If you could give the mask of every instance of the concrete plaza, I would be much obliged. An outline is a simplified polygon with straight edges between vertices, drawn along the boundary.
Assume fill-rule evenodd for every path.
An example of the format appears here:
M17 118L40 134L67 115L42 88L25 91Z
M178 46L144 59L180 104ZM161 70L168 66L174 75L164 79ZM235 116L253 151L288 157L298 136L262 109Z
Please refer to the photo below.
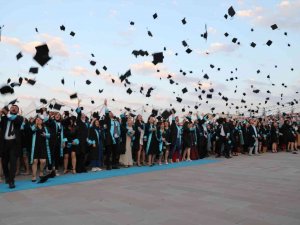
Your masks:
M118 224L127 225L229 225L237 224L244 225L300 225L300 154L281 153L275 154L268 153L260 156L241 156L223 160L215 163L153 172L71 184L0 194L0 225L51 225L55 224L72 225L114 225Z

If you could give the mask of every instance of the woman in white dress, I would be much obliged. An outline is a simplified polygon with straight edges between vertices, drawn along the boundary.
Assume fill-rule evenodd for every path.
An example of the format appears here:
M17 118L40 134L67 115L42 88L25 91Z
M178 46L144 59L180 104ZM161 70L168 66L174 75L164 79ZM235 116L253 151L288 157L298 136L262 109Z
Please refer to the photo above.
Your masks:
M132 117L128 117L127 120L126 134L126 138L125 143L126 141L125 148L125 154L122 154L120 157L120 163L124 165L126 168L131 166L133 165L132 152L132 144L135 132L133 129L133 119Z

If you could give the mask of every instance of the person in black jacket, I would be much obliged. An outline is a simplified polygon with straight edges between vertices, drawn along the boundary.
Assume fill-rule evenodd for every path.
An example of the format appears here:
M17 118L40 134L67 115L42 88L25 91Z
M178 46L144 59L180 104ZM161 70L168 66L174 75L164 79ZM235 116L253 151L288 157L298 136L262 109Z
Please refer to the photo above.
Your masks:
M21 133L21 126L23 122L23 117L18 115L19 111L19 107L16 105L12 105L9 110L5 109L5 108L0 111L1 116L0 128L1 126L2 134L3 145L2 162L3 170L5 178L5 183L9 184L9 188L15 188L15 183L16 163L18 156L18 154L22 146L21 143L22 136Z
M144 141L143 141L145 130L145 125L142 118L142 115L138 115L136 118L134 126L135 136L133 142L133 154L134 158L136 155L136 160L137 166L141 166L141 159L145 160L145 156L144 145L143 146Z
M119 158L120 150L121 134L121 130L119 120L115 119L114 114L110 111L108 110L107 105L107 101L105 98L104 104L106 108L105 111L105 116L104 120L105 128L105 145L106 151L105 149L106 155L106 168L107 170L114 169L119 169Z
M279 140L279 131L277 122L273 122L271 126L270 135L270 139L272 146L272 151L273 153L277 153L278 149L277 151Z
M171 144L169 157L172 161L172 159L175 154L176 158L176 162L179 162L181 153L182 141L182 129L179 123L179 119L177 115L176 118L173 112L172 114L172 121L170 129L170 138Z
M259 145L258 138L259 136L258 131L256 125L256 121L253 119L251 119L250 122L250 126L248 128L248 132L249 150L249 155L251 156L253 153L253 151L255 155L258 155L258 143Z
M87 172L86 165L86 160L88 145L87 141L89 128L90 128L90 124L87 122L87 118L85 114L81 112L80 103L80 99L78 102L78 108L76 109L77 115L76 123L77 127L77 133L79 141L78 150L76 157L77 161L76 162L76 172L79 173L83 173Z

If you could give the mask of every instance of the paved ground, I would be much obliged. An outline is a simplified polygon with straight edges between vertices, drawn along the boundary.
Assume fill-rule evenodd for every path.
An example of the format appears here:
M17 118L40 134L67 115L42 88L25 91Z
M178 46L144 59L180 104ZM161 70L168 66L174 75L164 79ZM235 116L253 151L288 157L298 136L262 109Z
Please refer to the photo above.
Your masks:
M300 154L296 155L285 153L273 154L269 153L261 156L242 156L211 164L167 170L108 179L29 190L10 193L0 194L0 225L51 225L55 224L72 225L113 225L118 224L127 225L211 225L231 225L235 224L250 225L300 225Z

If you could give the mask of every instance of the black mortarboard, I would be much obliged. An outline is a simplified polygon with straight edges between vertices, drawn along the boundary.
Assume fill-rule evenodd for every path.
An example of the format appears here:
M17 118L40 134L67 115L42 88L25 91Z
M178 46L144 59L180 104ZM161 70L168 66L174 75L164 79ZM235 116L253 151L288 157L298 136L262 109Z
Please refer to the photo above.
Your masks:
M100 71L97 69L96 68L95 73L98 75L100 75Z
M163 52L159 52L157 53L153 53L152 56L153 54L153 59L152 63L155 65L157 65L159 63L163 63L163 61L164 57Z
M224 18L227 19L228 17L227 13L226 15L225 13Z
M99 112L93 112L92 117L98 119L99 120L100 119Z
M188 46L187 42L184 40L183 39L182 44L185 48L186 47Z
M46 104L47 104L47 100L43 98L41 98L40 101L41 103Z
M186 23L186 18L183 18L181 21L184 26L187 22Z
M237 42L237 38L233 38L232 41L234 43L236 43Z
M225 34L224 32L224 36L227 37L230 35L226 32Z
M11 78L8 78L7 83L8 85L11 81Z
M9 94L9 93L12 94L14 93L14 89L10 86L8 85L4 85L6 86L2 86L0 89L0 92L2 95Z
M53 108L53 104L49 104L49 108L52 109Z
M209 79L209 77L206 73L203 77L205 79Z
M132 25L133 27L134 23L133 20L132 22L131 20L130 25Z
M38 72L38 67L32 67L29 69L29 73L37 74Z
M131 76L131 70L127 70L129 71L125 71L127 72L123 75L122 75L119 77L121 81L122 82L127 79L127 78Z
M261 73L260 72L260 70L257 70L257 74Z
M36 53L34 57L33 58L39 65L44 66L50 59L51 61L51 57L49 57L49 49L47 45L48 44L43 44L35 47L36 51Z
M90 80L86 80L86 84L89 85L91 84L91 81Z
M71 31L70 34L70 35L74 37L75 36L75 32Z
M35 31L38 33L39 32L37 27L36 29L35 27Z
M153 37L152 33L151 32L151 31L146 32L148 33L148 36Z
M177 102L181 103L182 102L182 98L178 97L176 97Z
M275 24L274 24L272 25L271 26L272 30L274 30L278 28L279 27Z
M64 78L62 78L61 81L61 82L64 86L65 83Z
M259 89L256 89L252 91L257 94L258 93L261 91Z
M59 111L61 108L63 106L57 103L55 103L53 107L54 109Z
M214 92L214 89L212 88L208 90L212 93Z
M154 15L153 13L153 17L155 20L158 16L156 12Z
M94 100L91 100L91 104L94 104L95 103Z
M187 88L183 88L182 91L183 95L184 94L188 92Z
M154 117L158 115L158 110L154 109L152 109L152 111L151 115L154 116Z
M22 52L19 52L16 56L17 61L18 60L23 57Z
M77 94L78 93L75 93L70 95L70 99L74 99L78 97Z
M95 66L96 64L96 62L92 60L91 62L90 60L90 65Z
M65 31L65 27L66 26L62 25L60 26L60 30Z
M232 18L235 14L235 11L233 7L231 6L228 10L228 16L229 14Z
M210 64L210 68L214 68L215 66L212 64Z
M273 41L269 40L265 43L269 46L273 43L271 42Z
M256 47L256 43L253 42L249 45L254 48Z
M170 116L172 113L170 110L164 110L161 115L166 121Z
M255 29L251 28L251 32L255 31L253 30Z
M132 92L131 88L129 88L128 87L127 92L129 95L132 94L133 90Z
M223 95L222 100L223 100L227 102L228 100L228 98L224 96Z
M207 94L207 96L206 97L210 99L212 98L212 94Z
M174 84L175 83L174 80L171 79L169 80L170 84Z
M32 79L29 79L27 80L28 84L33 85L36 83L36 80Z
M105 70L106 72L107 68L104 64L103 69L104 70Z
M99 89L99 93L102 93L104 89Z
M185 50L187 51L186 52L189 54L193 51L189 48Z

